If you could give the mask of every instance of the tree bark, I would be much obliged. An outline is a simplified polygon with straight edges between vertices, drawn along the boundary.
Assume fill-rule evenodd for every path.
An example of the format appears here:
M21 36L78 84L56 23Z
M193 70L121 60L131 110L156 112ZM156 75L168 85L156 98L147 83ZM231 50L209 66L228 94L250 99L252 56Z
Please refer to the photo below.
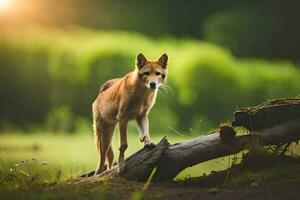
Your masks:
M273 127L260 130L247 135L236 137L234 141L230 144L225 143L221 140L219 132L215 132L205 136L196 138L185 142L169 146L169 147L162 155L158 163L158 168L155 180L171 180L180 172L186 168L194 165L203 162L217 158L234 154L240 152L241 150L254 148L254 147L271 145L282 144L295 141L300 140L300 119L299 119L279 124Z
M186 168L197 164L217 158L238 153L242 150L263 146L281 144L300 140L300 118L292 121L282 123L272 127L256 131L249 134L235 137L235 135L229 135L230 140L225 140L224 134L229 134L220 129L220 131L213 132L207 135L199 137L180 143L169 145L165 138L152 149L144 148L134 154L126 159L126 171L121 175L130 179L141 180L146 180L149 176L154 167L158 167L155 175L154 180L159 181L170 181L179 173ZM98 180L102 177L112 177L120 175L117 171L117 166L115 166L111 169L106 171L101 174L91 178L78 181L81 182L93 182ZM226 126L228 130L234 131L230 126Z
M146 180L150 175L153 169L156 165L162 154L169 146L169 144L166 138L163 138L158 144L153 147L145 147L132 155L125 160L126 166L125 165L126 170L123 174L119 174L117 164L110 169L105 171L98 175L94 176L93 177L95 170L94 170L83 175L78 179L71 181L72 184L83 184L95 182L99 180L99 177L106 178L111 178L120 175L136 180Z
M291 99L284 99L274 100L268 101L254 107L243 108L235 112L235 119L232 123L233 126L242 126L246 128L251 131L255 131L272 127L278 124L290 121L294 119L300 118L300 98L295 98Z
M109 177L121 175L131 179L142 180L146 180L150 175L155 166L157 169L153 180L158 180L170 181L179 173L186 168L207 161L217 158L234 154L246 149L250 149L260 146L275 145L288 143L300 140L300 98L286 99L267 101L255 107L241 109L235 113L235 120L231 125L238 126L242 126L250 131L249 135L236 136L234 129L230 126L220 126L219 130L184 142L171 145L170 146L165 138L152 149L146 148L142 149L125 160L126 165L124 174L119 174L115 165L112 169L106 171L99 175L91 177L87 179L80 179L78 183L95 182L101 177ZM88 175L93 174L93 171L87 174Z

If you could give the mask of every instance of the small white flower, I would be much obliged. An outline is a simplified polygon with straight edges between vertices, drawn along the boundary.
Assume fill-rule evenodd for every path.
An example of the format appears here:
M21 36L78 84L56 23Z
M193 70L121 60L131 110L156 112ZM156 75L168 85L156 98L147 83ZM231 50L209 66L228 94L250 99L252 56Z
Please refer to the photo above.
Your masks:
M13 170L14 169L10 168L10 172L13 172Z

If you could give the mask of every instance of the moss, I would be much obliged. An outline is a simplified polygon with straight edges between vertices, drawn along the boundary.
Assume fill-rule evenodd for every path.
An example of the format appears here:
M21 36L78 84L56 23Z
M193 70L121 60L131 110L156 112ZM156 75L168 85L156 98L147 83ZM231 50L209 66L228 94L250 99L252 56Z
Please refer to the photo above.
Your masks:
M193 178L189 180L193 183L196 182L201 185L207 187L224 187L228 188L245 187L258 187L262 185L275 183L282 182L286 182L293 181L300 182L300 158L296 157L285 156L281 156L271 153L266 150L256 150L249 152L243 156L241 163L237 164L226 170L218 172L215 172L209 175L198 178Z

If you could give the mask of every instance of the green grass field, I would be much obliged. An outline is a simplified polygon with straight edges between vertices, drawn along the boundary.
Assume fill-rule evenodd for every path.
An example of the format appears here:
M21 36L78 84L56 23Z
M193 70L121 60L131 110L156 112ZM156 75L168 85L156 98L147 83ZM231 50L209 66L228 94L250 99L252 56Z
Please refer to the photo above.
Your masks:
M1 168L2 171L8 173L14 173L18 174L25 179L32 179L33 184L54 183L77 177L83 173L92 169L96 166L97 160L97 154L95 149L93 137L92 133L71 135L65 134L55 134L39 132L25 135L26 134L14 133L5 133L0 135L0 156L2 161ZM227 168L228 158L223 158L208 162L186 169L177 176L176 179L183 179L188 177L199 176L205 173L207 174L215 170L221 170ZM139 142L138 132L127 135L129 146L126 152L126 157L143 147L143 144ZM166 137L171 144L177 142L186 140L190 137L173 134ZM118 148L119 138L117 132L114 136L115 161L118 154L117 146ZM164 135L157 135L157 134L152 137L154 142L158 142L162 139Z
M151 188L143 189L145 183L127 180L123 178L118 178L110 180L101 180L93 184L89 184L80 186L69 184L68 180L76 178L82 174L92 169L96 166L97 156L93 141L93 134L57 134L39 132L25 135L19 132L1 133L0 138L0 199L70 199L134 199L138 200L143 199L160 199L172 194L176 194L176 199L180 199L182 194L189 194L192 198L201 195L210 199L215 199L211 194L216 192L225 198L229 188L236 195L240 195L240 187L247 187L250 193L252 188L257 187L264 187L265 183L272 184L284 180L286 181L276 188L284 187L286 182L295 188L298 184L299 176L294 175L299 173L299 159L290 158L288 163L281 161L282 159L274 154L277 165L276 169L272 164L265 165L266 159L258 154L253 161L248 161L251 165L243 163L229 169L230 162L240 163L241 154L235 155L238 160L234 160L233 156L221 158L200 164L186 169L179 174L175 179L180 180L173 183L169 183L151 184ZM138 133L134 134L133 131L128 137L129 147L126 153L128 156L143 147L138 138ZM191 137L175 134L166 135L170 143L175 143L189 139ZM117 155L118 153L117 148L119 140L118 134L114 135L114 148ZM152 137L154 142L158 142L164 135L157 134ZM300 150L299 145L293 148L293 152L299 155ZM191 178L203 175L203 173L210 175L199 178ZM210 174L210 171L226 170L222 172L215 172ZM258 170L256 166L260 166L263 168ZM229 187L228 189L222 189L222 187ZM255 166L253 170L249 166ZM259 164L256 162L264 162Z

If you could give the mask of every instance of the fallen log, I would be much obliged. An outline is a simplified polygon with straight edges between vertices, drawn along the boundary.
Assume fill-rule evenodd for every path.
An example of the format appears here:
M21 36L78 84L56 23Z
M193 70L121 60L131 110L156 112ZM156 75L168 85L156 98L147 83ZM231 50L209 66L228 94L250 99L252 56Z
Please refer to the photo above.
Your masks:
M203 162L217 158L234 154L246 149L250 149L255 147L280 144L300 140L300 119L299 119L281 124L246 135L242 136L237 136L231 144L225 143L223 141L220 137L220 132L215 132L205 136L196 138L182 143L172 145L164 152L159 160L157 173L155 179L156 180L171 180L180 172L186 168L197 164Z
M273 127L257 131L250 134L235 137L230 133L228 133L228 130L234 132L234 131L230 126L226 126L226 129L220 129L220 131L215 132L180 143L169 145L165 138L152 149L144 148L134 154L126 159L126 171L121 175L133 180L146 180L149 176L153 168L157 166L157 171L154 180L159 181L170 181L180 172L186 168L197 164L217 158L234 154L246 149L250 149L261 146L273 145L296 141L300 140L300 119L299 119L279 124ZM97 181L101 178L114 177L120 175L117 171L117 166L115 166L111 169L106 171L99 175L83 179L77 180L77 183L88 183ZM226 135L230 135L230 142L225 142Z
M125 161L126 165L126 170L124 174L120 174L131 179L140 180L146 180L150 175L153 169L156 165L162 154L169 146L169 144L166 138L163 138L160 142L153 147L145 147L127 158ZM89 183L94 182L99 180L99 177L106 178L111 178L120 175L118 172L118 166L114 165L111 169L109 169L98 175L94 176L93 177L95 170L94 170L85 174L80 177L84 179L78 179L74 181L70 182L74 184Z
M292 99L284 99L270 100L258 105L254 107L248 107L240 109L235 112L235 119L232 123L233 126L240 126L244 127L250 131L255 131L271 127L276 125L282 123L296 119L300 118L300 98L294 98Z
M122 175L117 172L117 165L99 175L87 178L81 179L76 183L87 183L96 181L100 178L119 176L124 176L130 179L141 180L146 180L155 166L157 169L154 178L157 181L170 181L179 173L186 168L207 161L217 158L234 154L244 150L250 149L261 146L275 145L288 143L300 140L300 101L296 100L290 105L286 102L277 103L275 107L273 103L262 104L254 109L250 109L252 120L256 120L255 128L251 128L249 134L236 136L235 130L230 126L221 126L219 130L207 134L187 141L175 144L169 145L166 139L164 139L151 149L145 147L125 160L126 166L125 171ZM252 121L247 118L240 118L242 111L236 117L234 125L242 125L246 128L253 126ZM266 125L262 126L263 123L256 119L267 120ZM281 120L278 113L285 113ZM250 110L244 110L244 114ZM275 116L273 120L271 118Z

